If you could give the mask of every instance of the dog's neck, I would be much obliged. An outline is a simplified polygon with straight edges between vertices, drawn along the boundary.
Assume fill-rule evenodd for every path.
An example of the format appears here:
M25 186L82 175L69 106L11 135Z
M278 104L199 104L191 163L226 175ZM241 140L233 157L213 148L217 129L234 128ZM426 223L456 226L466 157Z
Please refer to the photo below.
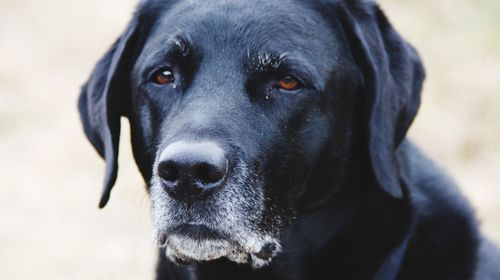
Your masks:
M302 259L299 261L308 265L301 266L305 270L297 273L307 279L322 279L325 272L333 279L345 279L346 274L351 279L372 279L388 257L396 250L409 234L411 219L411 207L408 200L395 200L382 193L375 187L371 188L366 186L358 188L352 187L341 190L323 208L302 216L292 225L283 237L284 245L290 252L294 252L293 258L297 259L295 252L302 252ZM285 265L294 261L284 251L284 255L275 262ZM284 277L290 279L294 277Z

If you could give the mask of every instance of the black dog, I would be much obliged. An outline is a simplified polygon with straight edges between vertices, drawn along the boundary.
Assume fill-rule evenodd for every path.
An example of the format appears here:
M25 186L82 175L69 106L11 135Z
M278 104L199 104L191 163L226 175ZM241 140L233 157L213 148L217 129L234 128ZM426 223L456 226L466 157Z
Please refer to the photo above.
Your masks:
M121 115L130 120L134 156L148 187L151 198L155 232L161 250L157 273L160 279L500 279L500 259L495 248L482 237L470 207L447 178L404 137L418 109L424 73L418 54L392 27L378 6L370 1L312 0L258 1L200 0L146 0L141 2L127 29L96 66L79 99L79 108L86 135L107 163L105 182L100 207L106 204L117 175L117 158Z

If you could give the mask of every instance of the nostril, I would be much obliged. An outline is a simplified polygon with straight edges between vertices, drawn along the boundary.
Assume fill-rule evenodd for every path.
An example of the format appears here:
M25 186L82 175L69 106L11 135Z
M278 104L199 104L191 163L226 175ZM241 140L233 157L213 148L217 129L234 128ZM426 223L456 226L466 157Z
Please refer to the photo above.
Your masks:
M196 166L196 170L195 175L196 179L202 182L203 183L208 184L217 182L221 180L225 177L227 167L227 163L222 164L218 166L207 163L201 163Z
M175 181L179 179L179 171L176 165L176 164L171 161L167 161L159 164L158 169L158 175L163 179L167 181Z

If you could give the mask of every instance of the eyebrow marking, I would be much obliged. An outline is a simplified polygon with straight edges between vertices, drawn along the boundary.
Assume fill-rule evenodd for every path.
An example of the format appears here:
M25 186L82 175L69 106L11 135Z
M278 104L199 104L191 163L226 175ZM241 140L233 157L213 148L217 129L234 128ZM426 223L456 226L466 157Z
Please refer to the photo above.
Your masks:
M178 52L184 57L189 56L191 52L191 45L190 41L187 37L181 36L177 36L170 40L173 44Z
M256 58L252 56L250 50L247 50L247 54L250 65L253 68L257 71L262 72L271 71L269 70L275 71L279 68L282 63L286 58L288 54L286 53L279 54L279 55L264 51L258 51Z

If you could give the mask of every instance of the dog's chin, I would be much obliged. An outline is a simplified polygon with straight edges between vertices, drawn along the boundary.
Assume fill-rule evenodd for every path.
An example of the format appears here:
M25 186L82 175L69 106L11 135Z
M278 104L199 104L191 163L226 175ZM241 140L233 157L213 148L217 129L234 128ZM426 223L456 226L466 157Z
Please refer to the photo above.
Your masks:
M175 234L169 237L165 247L167 256L173 261L177 263L185 263L209 261L225 257L237 263L243 263L247 262L247 254L242 250L236 246L232 245L229 241L221 239L194 239L190 237Z
M213 236L207 237L202 237L185 234L174 233L169 235L162 246L165 250L166 256L172 261L177 264L189 264L195 262L205 262L215 260L221 258L226 258L236 263L247 264L254 268L260 268L270 264L272 260L281 250L280 244L276 239L270 238L255 239L249 240L243 244L225 237L217 237Z

